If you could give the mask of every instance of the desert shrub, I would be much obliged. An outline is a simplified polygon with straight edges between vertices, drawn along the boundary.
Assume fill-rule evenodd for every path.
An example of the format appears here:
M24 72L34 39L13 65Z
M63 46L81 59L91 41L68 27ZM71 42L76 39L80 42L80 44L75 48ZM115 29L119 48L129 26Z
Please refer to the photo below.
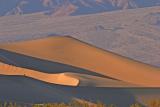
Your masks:
M98 101L96 105L96 107L106 107L106 105L99 101Z
M106 106L108 107L118 107L116 105L112 104L110 105ZM105 105L104 107L106 107Z
M5 103L0 103L0 107L19 107L21 106L16 103L12 102L7 103L9 102L3 102Z
M49 103L45 104L35 104L31 107L68 107L66 104L62 103L59 104L55 103Z
M88 103L84 102L86 101L81 102L74 100L69 103L69 107L90 107Z
M140 104L136 103L137 104L133 104L129 107L142 107Z
M160 100L159 99L157 100L153 100L149 101L148 106L149 107L160 107Z
M97 102L96 104L89 104L88 102L81 100L83 101L78 101L74 100L72 101L71 102L66 104L64 103L50 103L38 104L34 104L24 105L26 104L22 105L24 104L19 105L19 102L18 104L13 102L5 102L1 103L0 101L0 107L119 107L112 104L110 105L105 105L105 104L101 102ZM146 107L160 107L160 99L158 100L152 100L148 102ZM142 107L140 104L136 103L134 104L133 104L129 107Z

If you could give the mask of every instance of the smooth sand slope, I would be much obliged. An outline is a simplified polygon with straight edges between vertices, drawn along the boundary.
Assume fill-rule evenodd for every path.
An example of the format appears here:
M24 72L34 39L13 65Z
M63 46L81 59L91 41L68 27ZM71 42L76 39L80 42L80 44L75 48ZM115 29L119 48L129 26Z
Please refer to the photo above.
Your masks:
M60 85L71 86L84 86L101 87L133 87L138 87L138 86L120 81L107 78L98 77L96 76L92 76L84 74L72 73L66 73L50 74L28 69L17 67L10 65L2 63L0 63L0 75L18 76L21 76L30 77L34 79L49 83Z
M160 77L159 79L160 73L160 69L159 68L155 68L142 63L131 60L103 50L99 49L87 44L83 43L82 42L70 37L66 36L67 37L53 37L42 39L14 43L6 44L1 44L1 49L3 49L19 53L26 55L43 59L51 61L56 61L62 63L71 65L89 70L111 77L128 83L139 85L142 87L160 87Z
M36 71L23 68L17 67L10 65L2 63L0 63L0 74L3 75L11 75L24 76L33 78L39 80L49 83L59 84L62 85L77 86L79 82L79 80L78 79L67 76L63 73L59 74L49 74L41 72Z
M79 82L78 86L82 86L97 87L139 87L136 85L132 84L117 80L113 78L107 77L103 75L98 74L91 71L88 71L84 69L78 68L72 66L59 63L55 62L51 62L44 60L31 57L20 54L19 54L1 49L0 50L0 58L1 62L14 66L21 68L33 69L32 70L42 73L41 72L49 74L64 74L70 77L76 78ZM7 72L8 70L3 69L3 75L16 75L17 72ZM56 84L62 85L62 83L54 82L55 85ZM40 78L38 79L43 80L44 78ZM24 71L21 71L17 73L21 73ZM53 83L52 81L49 81L49 83ZM13 71L15 69L10 69L10 71L12 70ZM47 74L46 76L45 78L47 78ZM35 77L32 78L36 79ZM62 79L64 78L59 78ZM13 66L12 68L14 68ZM34 76L36 76L35 74ZM63 85L65 85L64 83ZM27 75L26 76L27 78Z
M8 51L1 49L0 50L0 58L1 62L18 67L24 68L31 69L35 71L44 72L42 73L57 74L63 74L68 75L71 77L75 78L79 80L79 86L99 87L138 87L137 85L128 83L121 81L115 79L107 76L102 75L98 73L92 72L94 71L90 71L83 69L79 68L69 65L64 64L51 61L44 60L32 57L27 56L20 54L9 51Z

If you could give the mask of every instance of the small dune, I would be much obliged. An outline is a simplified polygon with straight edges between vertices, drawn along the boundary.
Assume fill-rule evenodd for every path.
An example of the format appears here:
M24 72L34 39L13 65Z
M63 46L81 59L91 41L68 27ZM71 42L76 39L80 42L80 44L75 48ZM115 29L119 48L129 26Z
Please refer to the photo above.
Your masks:
M66 73L66 75L76 78L79 80L79 86L83 86L96 87L113 87L117 88L122 87L124 88L129 87L142 87L139 85L133 84L118 80L113 80L115 79L101 77L89 75L77 73Z
M118 55L95 47L68 36L61 37L57 36L59 37L51 37L35 40L26 41L13 43L5 44L1 44L0 47L2 49L34 57L47 60L49 61L53 61L61 63L66 64L85 69L113 78L126 83L133 84L143 87L160 87L160 69L158 68L153 67L149 65L123 57Z
M87 75L88 74L72 73L68 72L62 73L50 74L33 70L28 69L14 66L3 63L0 62L0 75L20 76L30 77L31 78L45 82L59 85L74 86L82 86L99 87L132 87L140 87L137 85L126 83L122 81L116 80L109 78L95 76Z
M10 65L2 63L0 63L0 74L3 75L12 75L23 76L30 77L34 79L35 79L49 83L64 85L73 86L77 86L79 84L79 80L75 78L69 77L71 76L66 76L65 73L53 74L49 74L41 72L36 71L23 68L17 67Z

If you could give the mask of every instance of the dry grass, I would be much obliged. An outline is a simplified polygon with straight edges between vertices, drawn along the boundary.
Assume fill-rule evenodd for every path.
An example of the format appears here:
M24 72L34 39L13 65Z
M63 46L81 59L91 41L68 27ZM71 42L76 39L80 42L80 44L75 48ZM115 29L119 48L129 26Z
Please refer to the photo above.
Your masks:
M90 104L84 101L85 102L74 101L76 100L72 101L68 103L52 103L36 104L20 103L10 102L6 102L0 103L0 107L119 107L115 105L114 104L108 105L106 105L100 102L98 102L95 104ZM157 100L152 100L148 102L147 103L146 107L160 107L160 99L155 99ZM142 104L136 103L134 104L132 104L128 107L145 107L141 105Z

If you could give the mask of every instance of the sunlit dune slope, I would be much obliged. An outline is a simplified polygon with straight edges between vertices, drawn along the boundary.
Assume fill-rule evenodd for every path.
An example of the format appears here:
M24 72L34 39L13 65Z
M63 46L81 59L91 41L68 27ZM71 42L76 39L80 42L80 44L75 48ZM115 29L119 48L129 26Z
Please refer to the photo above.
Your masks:
M105 78L96 76L86 75L87 74L73 73L68 72L62 73L58 73L50 74L33 70L23 68L10 65L6 64L0 62L0 75L20 76L30 77L44 82L55 84L61 85L74 86L84 86L101 87L134 87L139 87L137 86L132 84L126 83L122 81L114 80L109 78Z
M79 81L79 86L99 87L138 87L137 85L128 83L105 76L98 73L92 72L94 71L90 71L83 69L79 68L69 65L64 64L51 61L44 60L32 57L26 56L22 54L19 54L14 52L8 51L1 49L0 50L0 58L1 62L14 66L22 68L32 69L32 70L41 72L45 73L56 74L60 74L64 73L65 75L69 75L69 77L77 78Z
M23 68L21 68L17 67L2 63L0 63L0 74L3 75L11 75L24 76L33 78L39 80L49 83L59 84L62 85L77 86L79 84L79 80L75 78L70 77L65 75L65 73L55 74L49 74L41 72L36 71Z
M105 75L128 83L140 85L143 87L160 87L160 70L159 68L155 68L151 66L135 61L117 55L110 52L104 51L100 49L94 47L90 45L84 43L73 38L67 36L65 37L52 37L43 39L21 42L6 44L1 44L1 49L3 49L19 53L30 56L48 60L52 61L56 61L58 62L67 64L93 71Z

